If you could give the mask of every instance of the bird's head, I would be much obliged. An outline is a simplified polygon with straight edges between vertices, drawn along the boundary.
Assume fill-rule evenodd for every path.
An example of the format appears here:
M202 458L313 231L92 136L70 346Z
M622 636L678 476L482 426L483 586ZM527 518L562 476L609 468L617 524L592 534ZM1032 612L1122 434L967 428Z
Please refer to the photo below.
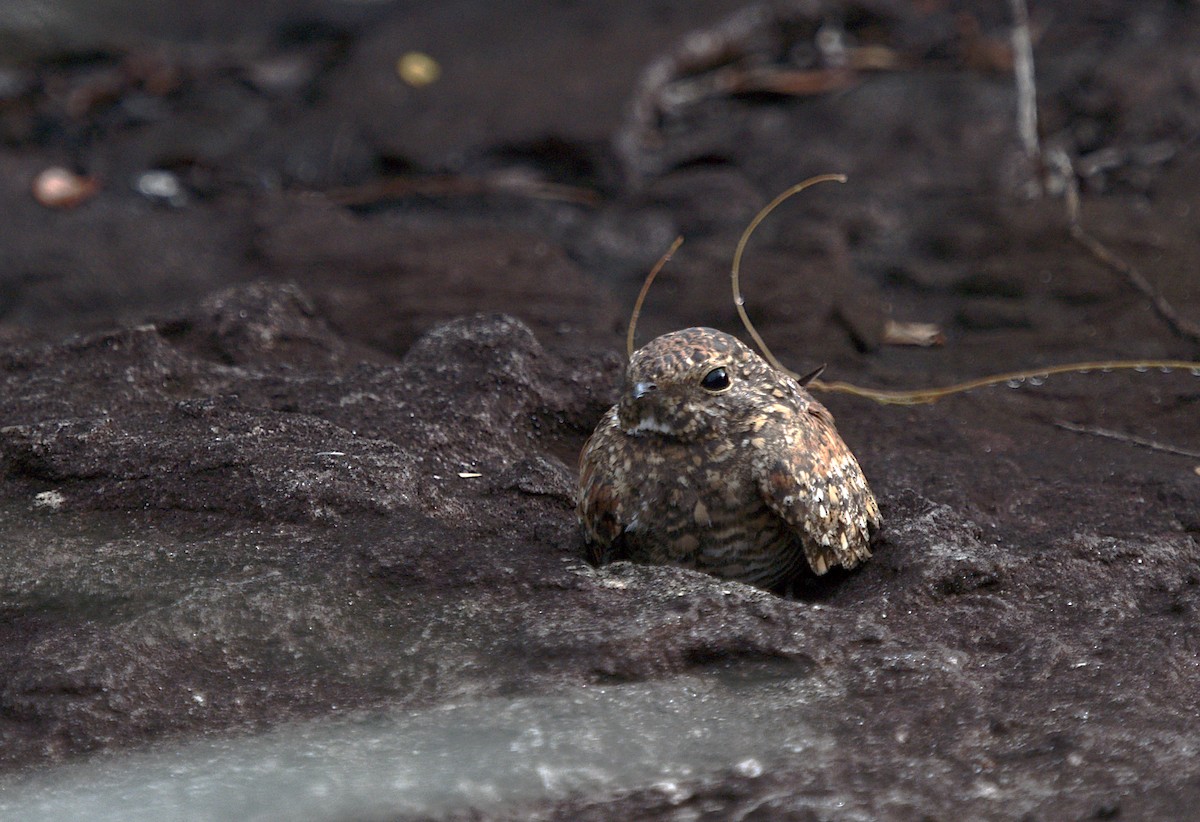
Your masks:
M776 371L764 360L733 336L714 329L696 327L668 333L651 341L634 353L627 367L624 388L617 408L622 431L632 436L655 435L686 441L726 435L739 430L755 417L758 410L773 399L772 391L800 390L795 382Z

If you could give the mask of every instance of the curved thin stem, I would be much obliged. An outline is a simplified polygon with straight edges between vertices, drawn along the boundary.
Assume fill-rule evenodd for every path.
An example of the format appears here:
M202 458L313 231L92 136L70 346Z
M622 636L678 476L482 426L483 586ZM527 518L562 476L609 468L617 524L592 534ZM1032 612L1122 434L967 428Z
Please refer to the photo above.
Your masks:
M659 259L650 271L643 283L635 303L629 322L626 340L627 358L632 358L634 350L634 342L637 322L644 302L650 287L657 275L673 255L683 242L684 237L678 236L669 248Z
M847 177L842 174L822 174L807 179L789 188L777 196L757 213L743 232L736 247L731 270L731 281L735 306L744 326L767 361L776 369L795 377L795 373L783 366L772 353L752 323L744 307L745 301L740 289L740 264L746 246L750 237L757 227L773 210L790 197L816 184L824 182L835 182L846 183Z
M870 399L883 404L910 405L933 403L945 397L983 387L1058 374L1108 370L1187 369L1193 372L1200 372L1200 362L1175 360L1149 360L1137 361L1121 360L1072 363L986 376L942 387L908 390L890 390L866 388L844 382L828 382L813 380L808 386L811 390L850 394Z

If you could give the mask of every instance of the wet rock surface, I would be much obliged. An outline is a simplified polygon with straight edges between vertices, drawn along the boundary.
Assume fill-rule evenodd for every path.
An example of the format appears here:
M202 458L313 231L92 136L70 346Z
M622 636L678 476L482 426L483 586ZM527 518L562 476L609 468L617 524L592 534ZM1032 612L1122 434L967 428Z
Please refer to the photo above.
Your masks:
M1006 52L1008 20L991 4L797 3L740 11L741 3L571 6L519 3L500 30L478 3L426 9L318 3L258 9L235 45L154 19L122 39L98 38L71 60L37 47L0 82L0 348L0 764L11 784L65 763L371 711L450 713L489 703L528 719L528 701L599 693L605 709L577 708L600 724L623 704L656 732L654 701L702 691L697 745L730 745L730 752L639 779L598 768L586 779L370 813L508 819L1186 818L1199 800L1200 380L1185 370L1061 375L906 408L823 394L879 496L886 526L875 558L859 570L805 581L789 599L681 569L586 565L573 514L575 454L618 390L624 317L645 269L680 230L689 239L651 293L640 336L698 323L738 331L726 273L738 231L769 196L813 172L846 171L850 185L815 188L764 223L744 261L746 305L778 356L801 372L827 361L832 378L889 387L942 384L998 371L1085 360L1200 357L1196 342L1171 333L1130 284L1071 240L1062 201L1026 198ZM1061 2L1034 6L1043 132L1078 161L1086 227L1148 276L1183 317L1200 318L1196 116L1200 14L1194 4ZM737 32L745 66L801 68L831 19L849 44L893 49L889 70L857 73L822 93L716 93L699 81L656 97L663 81L703 77L715 67L684 60L687 31ZM28 187L39 170L63 162L103 181L99 194L70 211L37 205ZM946 346L922 350L881 344L886 319L938 323ZM445 79L416 89L395 76L396 58L418 48L439 60ZM794 706L797 725L750 758L728 729L784 726ZM164 202L135 183L150 169L171 171L185 196ZM598 742L545 748L606 763L616 753ZM1172 452L1096 435L1097 430L1150 440Z

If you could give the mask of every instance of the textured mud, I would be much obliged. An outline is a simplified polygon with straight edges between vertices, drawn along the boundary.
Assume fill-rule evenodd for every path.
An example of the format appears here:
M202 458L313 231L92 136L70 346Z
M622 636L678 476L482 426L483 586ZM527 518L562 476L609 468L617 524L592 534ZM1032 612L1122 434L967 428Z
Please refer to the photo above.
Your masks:
M743 7L740 3L572 4L350 4L311 2L286 9L263 3L231 38L223 3L197 5L196 21L70 17L35 36L0 15L25 57L0 69L0 678L0 768L15 775L83 756L372 708L429 708L473 699L761 669L821 678L838 697L827 721L836 745L818 758L785 757L763 772L732 767L683 781L482 812L489 817L721 819L1186 818L1200 800L1200 379L1186 372L1072 374L905 409L823 394L879 497L886 525L875 559L853 573L833 573L787 599L681 570L586 565L573 513L576 452L617 391L625 311L646 268L678 232L688 240L650 297L642 335L700 323L738 331L725 274L738 231L770 195L811 173L845 171L851 183L814 189L765 224L744 264L747 306L779 357L800 371L828 362L827 376L877 386L917 386L1066 361L1134 357L1200 358L1200 345L1171 333L1134 288L1071 241L1061 200L1027 198L1006 57L1006 3L811 3L747 15L746 61L774 67L812 51L818 21L844 23L851 43L885 46L900 56L889 70L858 73L825 94L712 94L644 116L647 66ZM1086 227L1144 272L1183 316L1200 322L1200 55L1200 9L1193 2L1034 2L1042 132L1078 161ZM35 173L59 163L100 179L100 193L74 210L47 210L29 195ZM938 323L946 345L922 350L881 344L886 319ZM423 89L402 84L394 61L410 48L436 56L444 78ZM169 169L183 188L170 203L138 192L139 174ZM1064 429L1060 422L1143 437L1191 456Z

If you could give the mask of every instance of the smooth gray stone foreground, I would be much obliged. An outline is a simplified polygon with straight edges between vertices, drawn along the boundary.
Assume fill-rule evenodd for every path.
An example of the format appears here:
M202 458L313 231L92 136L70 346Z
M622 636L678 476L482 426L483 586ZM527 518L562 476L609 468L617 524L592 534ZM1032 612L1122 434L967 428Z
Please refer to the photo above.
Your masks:
M834 689L814 679L791 677L785 669L757 668L643 684L586 687L547 697L484 700L419 712L376 713L285 726L266 733L183 743L135 753L107 755L0 782L0 818L35 822L74 819L161 822L165 820L314 820L400 818L476 810L495 812L534 802L647 788L688 795L677 783L730 772L753 778L776 762L801 756L814 768L835 744L819 718L830 710Z

